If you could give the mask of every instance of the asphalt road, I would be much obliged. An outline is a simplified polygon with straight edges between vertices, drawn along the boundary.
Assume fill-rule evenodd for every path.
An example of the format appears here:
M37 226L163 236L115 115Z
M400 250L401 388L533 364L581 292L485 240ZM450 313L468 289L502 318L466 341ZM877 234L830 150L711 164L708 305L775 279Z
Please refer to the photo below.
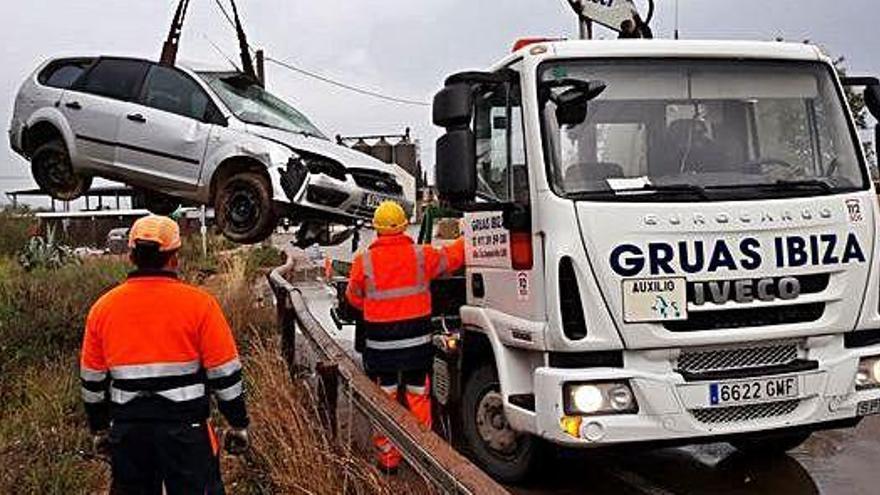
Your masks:
M586 452L560 455L526 486L510 488L513 493L523 495L617 494L774 495L816 494L833 495L877 495L880 491L880 417L868 417L855 429L829 431L814 434L809 441L789 455L770 459L747 458L726 444L715 444L644 452L612 455Z

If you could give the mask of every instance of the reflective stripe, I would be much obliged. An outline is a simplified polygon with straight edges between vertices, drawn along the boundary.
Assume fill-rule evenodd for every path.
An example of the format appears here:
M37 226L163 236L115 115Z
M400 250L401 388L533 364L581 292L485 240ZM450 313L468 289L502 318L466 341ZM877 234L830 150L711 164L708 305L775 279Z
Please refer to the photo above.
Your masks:
M238 357L237 357L232 360L219 366L212 368L206 370L207 377L210 379L215 379L228 376L242 369L241 363Z
M425 395L427 391L427 387L425 386L417 386L407 385L406 388L407 393L416 395L423 396Z
M96 392L91 391L85 388L81 388L81 394L83 401L90 404L101 403L106 399L106 395L104 391Z
M380 350L393 350L409 348L429 344L432 342L432 335L426 335L417 337L397 340L385 341L366 340L366 347L371 349Z
M205 389L204 384L198 384L167 390L156 392L148 392L144 391L134 392L125 391L112 387L110 390L111 399L114 403L121 404L125 404L141 396L146 397L153 395L157 395L176 402L180 402L192 400L205 396Z
M99 382L104 381L107 377L107 372L94 370L83 367L81 367L80 372L80 376L82 380L89 382Z
M437 273L434 275L439 276L447 272L448 268L448 256L445 249L440 251L440 253Z
M386 385L380 386L383 392L384 392L389 395L390 395L394 394L397 390L397 385L395 384L393 385Z
M202 367L199 360L187 362L146 364L118 366L110 369L111 376L116 379L140 379L184 375L196 373Z
M215 390L214 394L219 400L224 401L230 401L237 398L241 396L243 389L242 382L240 381L235 384L227 388L220 390Z
M374 300L389 300L429 293L430 288L425 271L425 263L424 248L414 244L414 252L416 259L416 282L414 285L398 287L390 289L378 289L375 284L375 274L371 258L371 254L369 250L364 253L363 258L366 292L366 298Z
M349 284L349 289L351 294L355 296L355 297L362 298L364 297L364 292L362 288L358 286L350 285Z
M125 404L136 398L142 394L139 392L130 392L121 390L111 387L110 390L110 394L112 402L118 404Z
M205 396L205 388L204 384L197 384L158 392L156 394L176 402L180 402L192 400Z

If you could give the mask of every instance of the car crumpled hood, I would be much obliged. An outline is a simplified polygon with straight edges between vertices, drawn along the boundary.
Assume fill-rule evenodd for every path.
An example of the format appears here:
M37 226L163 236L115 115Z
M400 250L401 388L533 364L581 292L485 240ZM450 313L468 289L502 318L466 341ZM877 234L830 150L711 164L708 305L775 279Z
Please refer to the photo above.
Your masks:
M260 126L247 125L248 133L281 143L295 149L312 153L336 160L347 168L362 168L382 171L393 174L399 177L403 170L396 165L383 162L363 153L351 149L328 140Z

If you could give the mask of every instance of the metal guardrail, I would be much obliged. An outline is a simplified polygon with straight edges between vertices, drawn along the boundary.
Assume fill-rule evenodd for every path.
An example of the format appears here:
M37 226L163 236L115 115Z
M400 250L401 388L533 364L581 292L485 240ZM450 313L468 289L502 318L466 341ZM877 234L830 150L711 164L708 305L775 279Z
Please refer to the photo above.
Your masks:
M323 399L328 410L335 411L337 384L345 383L353 405L384 433L398 448L405 460L431 485L443 493L466 494L508 494L505 489L455 450L439 436L420 425L415 418L399 404L388 399L322 326L310 311L301 291L285 277L294 269L291 263L273 270L268 278L277 301L278 315L282 333L282 351L292 377L296 374L295 339L297 327L307 339L318 356L319 363L316 368L323 381ZM335 428L335 412L330 415L331 426Z

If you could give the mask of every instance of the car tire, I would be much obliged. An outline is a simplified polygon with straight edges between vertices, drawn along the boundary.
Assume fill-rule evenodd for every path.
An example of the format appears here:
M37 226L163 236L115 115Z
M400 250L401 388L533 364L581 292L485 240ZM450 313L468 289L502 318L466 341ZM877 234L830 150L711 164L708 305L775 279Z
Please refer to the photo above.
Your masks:
M33 177L40 189L54 199L64 201L70 201L78 198L85 194L92 186L92 177L75 172L72 166L69 153L63 141L56 139L43 144L36 148L31 157L31 169Z
M533 435L512 432L503 415L503 405L499 382L495 368L490 364L485 364L469 374L464 385L461 412L461 423L465 450L474 461L493 478L500 482L512 484L519 483L525 480L537 469L546 445Z
M769 457L782 455L798 447L808 440L811 435L811 432L797 432L799 433L771 434L761 437L747 438L729 441L731 445L744 454L757 457Z
M244 244L253 244L261 242L271 235L276 225L277 217L274 209L271 186L266 178L259 173L249 172L241 172L228 177L219 184L214 203L216 222L223 235L233 242Z
M144 207L153 214L163 216L170 216L180 208L181 204L180 200L171 196L153 191L143 191Z

